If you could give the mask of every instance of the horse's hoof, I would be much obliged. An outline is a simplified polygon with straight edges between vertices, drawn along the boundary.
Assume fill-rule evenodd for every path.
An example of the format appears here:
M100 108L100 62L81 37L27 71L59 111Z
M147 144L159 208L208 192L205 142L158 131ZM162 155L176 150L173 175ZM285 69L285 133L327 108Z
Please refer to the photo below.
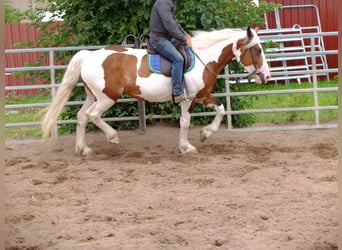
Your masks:
M200 132L200 141L202 142L206 140L207 138L204 132L203 131L202 129Z
M119 144L120 140L119 142L119 138L113 138L115 139L109 140L109 143L115 144Z
M118 136L117 135L113 135L115 136L107 137L108 142L114 144L119 144L120 141Z
M181 145L180 150L183 155L190 154L196 154L198 153L197 149L193 146L189 144L185 146L182 146Z
M85 148L82 152L81 155L84 156L94 156L95 154L93 150L89 148Z
M195 148L192 149L192 150L187 153L188 154L198 154L199 153L197 149Z
M81 148L76 146L75 149L75 153L81 156L93 156L95 154L91 148L87 147L84 147L82 150Z
M208 129L205 128L201 129L200 134L200 141L202 142L204 141L211 136L212 133L208 130Z

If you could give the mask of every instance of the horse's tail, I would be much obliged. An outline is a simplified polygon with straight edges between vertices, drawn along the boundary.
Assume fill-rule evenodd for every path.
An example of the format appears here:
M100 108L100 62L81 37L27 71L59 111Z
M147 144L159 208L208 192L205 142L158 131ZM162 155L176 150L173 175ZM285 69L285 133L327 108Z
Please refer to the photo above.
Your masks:
M70 96L75 84L79 78L84 58L92 52L86 50L82 50L75 54L72 58L67 68L65 73L61 84L57 91L56 95L49 107L41 111L46 113L43 120L41 124L42 134L42 139L47 139L51 138L52 134L52 128L63 109Z

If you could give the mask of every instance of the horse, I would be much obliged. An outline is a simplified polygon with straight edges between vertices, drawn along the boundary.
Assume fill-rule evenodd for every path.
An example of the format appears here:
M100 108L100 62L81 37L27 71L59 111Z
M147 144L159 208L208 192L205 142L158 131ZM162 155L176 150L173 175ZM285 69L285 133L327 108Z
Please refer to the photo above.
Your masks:
M93 123L104 132L109 143L119 144L118 132L101 118L102 114L118 101L119 97L124 93L136 99L148 102L164 102L172 100L172 82L170 77L150 71L147 64L147 51L143 49L137 49L116 45L110 45L106 47L95 51L83 50L79 51L71 58L55 97L47 109L41 124L43 141L52 137L52 128L66 103L77 81L81 78L87 96L83 105L77 114L77 120L75 152L83 156L94 155L93 150L87 146L85 139L86 127L89 121ZM192 49L197 58L193 69L185 73L184 77L187 87L188 94L194 98L190 100L181 101L180 131L178 142L178 148L182 154L198 153L197 149L189 143L188 136L191 114L191 109L195 103L201 103L215 110L216 114L212 122L201 129L200 138L202 142L218 131L222 119L225 114L225 107L211 94L218 75L230 61L235 60L245 68L249 75L254 77L257 84L266 83L270 76L269 68L256 29L249 27L244 30L228 29L194 32L192 39Z

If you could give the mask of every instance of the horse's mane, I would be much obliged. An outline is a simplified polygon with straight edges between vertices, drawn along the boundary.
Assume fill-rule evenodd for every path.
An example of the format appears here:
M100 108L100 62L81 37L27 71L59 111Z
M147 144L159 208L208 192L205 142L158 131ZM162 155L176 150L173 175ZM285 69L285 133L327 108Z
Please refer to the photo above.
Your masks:
M201 49L209 47L212 45L222 41L232 42L236 40L240 39L246 36L246 32L240 29L221 29L223 30L205 31L196 31L192 32L194 36L192 38L192 47L195 49Z

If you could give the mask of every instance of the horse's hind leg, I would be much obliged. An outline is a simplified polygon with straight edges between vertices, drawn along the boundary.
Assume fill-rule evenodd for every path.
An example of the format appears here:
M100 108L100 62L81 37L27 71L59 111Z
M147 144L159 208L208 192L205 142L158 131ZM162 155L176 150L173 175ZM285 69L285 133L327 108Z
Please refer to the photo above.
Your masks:
M225 109L223 105L212 96L210 96L208 97L203 102L203 104L207 106L216 110L216 115L213 121L208 125L201 129L200 135L200 139L202 142L211 136L214 132L218 131L220 125L223 117L225 114Z
M75 152L78 154L86 156L92 154L92 150L88 147L87 146L85 140L86 127L88 123L89 120L85 113L88 108L95 102L95 98L90 92L86 90L87 96L87 97L82 107L78 113L77 116L76 138Z
M106 135L108 142L118 144L119 142L119 138L116 130L114 129L101 118L102 114L111 107L114 103L114 101L105 96L102 96L101 99L97 100L86 112L87 117L103 131Z

